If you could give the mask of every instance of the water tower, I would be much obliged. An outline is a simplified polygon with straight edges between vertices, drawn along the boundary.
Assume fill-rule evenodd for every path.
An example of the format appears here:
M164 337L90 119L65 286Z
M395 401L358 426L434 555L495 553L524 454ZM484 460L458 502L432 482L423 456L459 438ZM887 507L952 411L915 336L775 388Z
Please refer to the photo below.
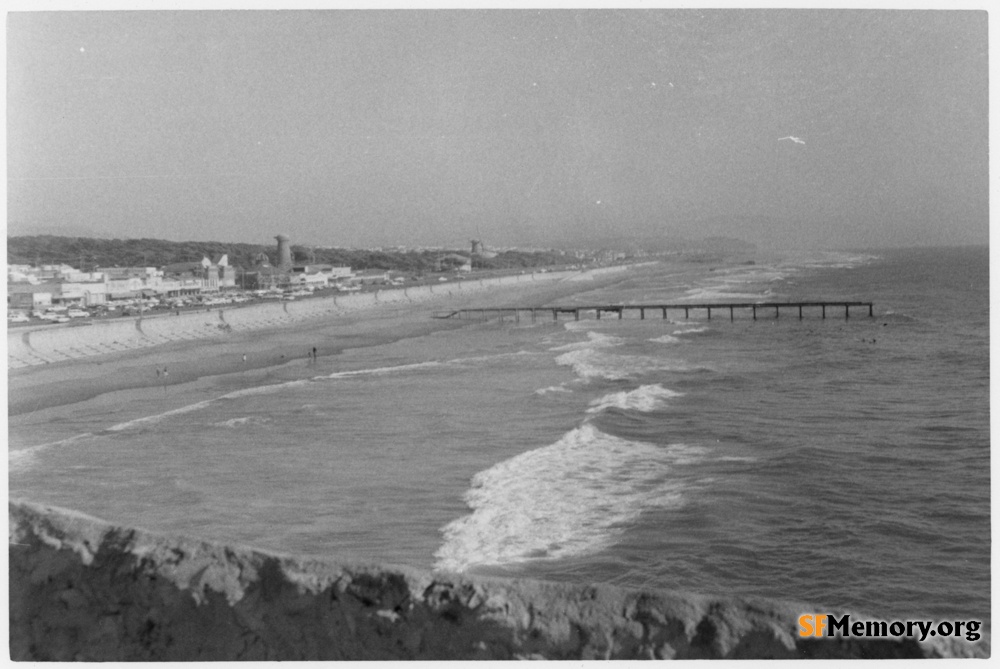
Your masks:
M281 269L290 269L292 265L292 260L290 246L288 237L282 234L275 236L278 243L278 259L277 266Z

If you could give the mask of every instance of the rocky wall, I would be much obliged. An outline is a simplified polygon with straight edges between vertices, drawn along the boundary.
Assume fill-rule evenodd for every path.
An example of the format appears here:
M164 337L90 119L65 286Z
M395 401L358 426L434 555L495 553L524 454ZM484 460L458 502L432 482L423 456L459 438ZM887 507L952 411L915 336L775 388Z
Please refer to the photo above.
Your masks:
M116 526L78 513L19 501L9 502L10 652L13 660L97 661L174 660L387 660L711 658L861 658L928 657L969 654L976 646L935 642L832 639L804 640L795 635L794 622L801 612L827 609L791 604L514 580L476 578L425 572L401 567L349 564L287 556Z

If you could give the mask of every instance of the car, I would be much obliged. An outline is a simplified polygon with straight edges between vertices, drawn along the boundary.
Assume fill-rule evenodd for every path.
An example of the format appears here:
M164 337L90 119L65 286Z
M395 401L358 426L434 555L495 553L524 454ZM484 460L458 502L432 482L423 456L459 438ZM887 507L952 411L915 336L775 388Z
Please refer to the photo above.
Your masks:
M83 318L90 317L91 314L86 311L81 310L77 309L69 309L66 314L70 318Z
M40 319L48 321L55 321L59 316L54 313L43 313L38 316L39 320Z
M70 321L71 320L69 317L65 316L56 316L54 320L55 322L60 323L65 323Z
M8 316L8 321L12 323L21 323L30 322L30 318L26 314L22 313L15 313Z

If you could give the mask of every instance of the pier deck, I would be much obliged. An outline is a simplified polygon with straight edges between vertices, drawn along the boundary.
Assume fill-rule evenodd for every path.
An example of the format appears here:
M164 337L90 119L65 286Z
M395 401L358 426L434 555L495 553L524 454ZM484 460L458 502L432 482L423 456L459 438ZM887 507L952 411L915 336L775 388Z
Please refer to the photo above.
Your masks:
M843 310L845 320L850 318L850 308L866 307L868 317L873 317L873 303L861 301L800 301L792 302L687 303L675 304L635 304L532 307L493 307L469 308L435 312L432 317L487 320L494 317L503 320L506 314L519 323L522 314L530 315L531 322L536 322L539 313L552 315L553 320L558 320L561 314L572 314L575 320L580 320L581 314L593 313L599 321L603 314L615 314L622 320L626 311L639 312L639 320L645 320L647 312L661 312L663 320L667 318L668 311L684 311L685 318L689 318L692 311L706 311L708 320L711 320L713 310L728 310L731 321L735 320L735 310L750 310L753 320L757 320L759 311L767 316L773 311L774 318L780 317L781 310L797 309L798 319L804 318L804 308L819 309L821 318L826 319L828 309Z

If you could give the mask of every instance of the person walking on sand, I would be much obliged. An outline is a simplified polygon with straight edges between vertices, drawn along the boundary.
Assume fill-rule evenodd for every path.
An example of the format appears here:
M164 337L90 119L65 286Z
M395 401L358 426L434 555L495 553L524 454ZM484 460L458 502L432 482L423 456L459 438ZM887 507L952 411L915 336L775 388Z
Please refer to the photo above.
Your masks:
M317 362L317 348L314 346L312 349L312 357L314 362Z

